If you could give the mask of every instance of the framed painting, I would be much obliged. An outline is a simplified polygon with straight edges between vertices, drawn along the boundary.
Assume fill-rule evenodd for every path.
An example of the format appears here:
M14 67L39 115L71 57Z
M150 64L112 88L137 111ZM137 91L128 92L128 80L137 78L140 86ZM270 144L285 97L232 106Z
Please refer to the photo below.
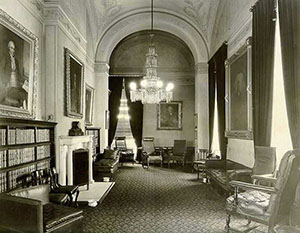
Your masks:
M66 114L68 117L77 118L82 118L83 116L83 92L84 70L84 66L83 64L69 49L65 48L65 64L66 94Z
M85 91L85 124L88 125L92 125L93 115L94 97L94 88L86 84Z
M226 102L226 128L225 135L229 137L245 139L253 139L252 124L252 104L251 81L252 83L251 74L251 38L248 38L243 46L231 57L225 61L226 77L226 94L225 98Z
M0 85L0 116L19 118L35 118L35 114L37 94L37 84L38 62L38 38L32 33L5 12L0 9Z
M165 103L167 102L162 102L157 105L157 129L160 130L182 130L182 101L171 101L173 102Z

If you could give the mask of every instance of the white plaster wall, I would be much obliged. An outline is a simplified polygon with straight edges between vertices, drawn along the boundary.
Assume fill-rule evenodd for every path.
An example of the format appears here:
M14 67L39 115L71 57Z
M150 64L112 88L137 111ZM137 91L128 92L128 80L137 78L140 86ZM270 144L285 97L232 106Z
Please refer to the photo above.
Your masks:
M41 20L38 15L39 13L35 6L27 2L28 7L25 7L26 3L25 1L0 0L0 8L21 24L27 29L29 30L39 38L39 62L37 80L37 92L36 119L44 119L44 108L42 99L44 98L42 91L42 84L41 86L42 78L42 55L44 51L43 48L43 35L42 37L43 29L43 25Z
M229 138L228 142L227 153L227 159L238 162L245 165L249 167L253 167L254 161L254 144L253 140L245 140Z
M189 147L194 145L194 123L195 101L195 90L194 86L176 86L176 82L173 94L173 101L182 101L183 105L182 126L182 130L157 130L157 105L144 105L143 130L143 136L155 136L155 144L159 146L173 146L174 140L178 139L182 139L186 140Z

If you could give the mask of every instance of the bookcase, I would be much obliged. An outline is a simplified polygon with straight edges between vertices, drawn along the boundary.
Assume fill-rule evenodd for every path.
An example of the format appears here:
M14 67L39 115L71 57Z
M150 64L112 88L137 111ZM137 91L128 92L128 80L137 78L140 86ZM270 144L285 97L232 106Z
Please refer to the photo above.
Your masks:
M55 165L55 146L54 139L56 123L52 122L6 118L0 118L0 193L10 191L18 187L17 178L25 174L29 174L33 171L47 168Z
M93 159L94 161L96 157L100 152L100 134L101 128L99 127L86 127L85 130L85 134L88 135L92 135L93 137Z

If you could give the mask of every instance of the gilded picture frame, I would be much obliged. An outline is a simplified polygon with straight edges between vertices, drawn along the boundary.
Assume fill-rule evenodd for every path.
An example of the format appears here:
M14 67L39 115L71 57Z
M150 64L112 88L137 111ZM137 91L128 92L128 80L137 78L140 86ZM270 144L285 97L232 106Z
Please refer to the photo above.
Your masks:
M183 104L182 101L173 101L168 103L166 102L162 102L157 105L157 129L160 130L182 130L182 108Z
M65 93L66 100L65 98L66 106L66 116L73 118L83 118L83 97L84 89L83 91L84 81L84 65L69 49L65 48L65 70L66 90L65 88L66 94Z
M85 87L85 124L90 126L91 125L93 124L93 120L94 102L94 88L86 84Z
M226 107L226 127L225 136L231 138L249 139L253 139L252 122L252 93L251 89L252 75L251 71L252 67L251 60L251 37L246 40L244 45L231 57L225 61L226 79L226 93L225 97Z
M34 119L36 115L37 85L39 48L39 40L36 36L4 11L0 9L0 90L0 115L6 117L19 118Z

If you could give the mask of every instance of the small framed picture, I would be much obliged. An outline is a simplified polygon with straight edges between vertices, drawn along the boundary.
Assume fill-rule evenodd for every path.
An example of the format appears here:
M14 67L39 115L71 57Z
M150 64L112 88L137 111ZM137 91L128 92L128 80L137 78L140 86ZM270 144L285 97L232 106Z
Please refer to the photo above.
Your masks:
M92 125L93 118L93 114L94 98L94 88L86 84L85 89L85 124L88 125Z

